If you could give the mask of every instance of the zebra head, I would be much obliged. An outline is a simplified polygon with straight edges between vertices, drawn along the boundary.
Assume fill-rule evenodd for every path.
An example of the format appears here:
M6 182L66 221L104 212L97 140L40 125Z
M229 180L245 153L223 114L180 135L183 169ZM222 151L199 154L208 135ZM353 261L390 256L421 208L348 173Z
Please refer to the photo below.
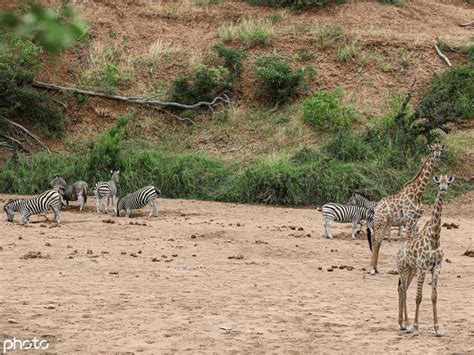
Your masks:
M51 188L60 187L66 187L67 184L64 178L60 176L56 175L53 180L49 184Z
M125 203L123 197L119 198L119 199L117 203L117 207L116 212L117 210L116 214L118 218L119 217L122 210L125 210Z
M19 200L9 200L4 206L4 210L7 216L8 223L9 222L13 222L14 215L16 208L17 210L16 205L19 204Z
M111 182L112 181L117 185L118 185L119 179L119 173L120 171L118 170L114 171L110 170L111 176L112 174L111 178Z

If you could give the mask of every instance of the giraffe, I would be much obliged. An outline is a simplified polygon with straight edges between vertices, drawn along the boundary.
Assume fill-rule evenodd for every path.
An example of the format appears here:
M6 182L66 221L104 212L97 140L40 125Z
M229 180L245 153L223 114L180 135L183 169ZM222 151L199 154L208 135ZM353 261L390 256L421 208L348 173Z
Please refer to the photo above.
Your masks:
M369 274L374 275L378 272L377 267L379 250L383 239L383 236L387 234L392 224L403 225L406 229L406 234L409 240L416 230L416 224L422 213L421 197L435 168L437 160L440 158L444 145L437 143L429 146L430 154L425 160L423 165L417 175L410 181L405 184L399 193L386 197L379 201L375 208L374 223L374 232L369 240L369 246L372 252L371 265Z
M454 177L445 175L439 177L435 176L434 181L439 185L439 189L431 218L424 226L420 232L415 235L412 239L405 242L400 248L397 254L397 264L400 277L398 286L399 300L399 321L400 329L418 336L418 321L419 307L422 300L422 290L426 272L431 270L432 276L432 301L435 335L439 337L443 335L439 328L437 317L437 282L441 268L442 259L444 254L440 244L441 220L441 215L443 204L443 197L449 185L454 181ZM406 296L408 288L415 274L417 277L417 285L416 308L414 323L412 328L410 328L407 312L406 301Z

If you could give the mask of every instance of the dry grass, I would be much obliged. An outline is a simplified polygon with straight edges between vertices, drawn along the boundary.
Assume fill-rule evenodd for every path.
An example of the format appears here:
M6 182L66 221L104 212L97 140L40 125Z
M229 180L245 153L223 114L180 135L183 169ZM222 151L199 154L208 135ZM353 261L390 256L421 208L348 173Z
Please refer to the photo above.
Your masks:
M325 22L317 22L312 25L309 31L310 37L315 41L317 46L321 49L327 48L336 43L338 43L346 39L346 32L344 28L339 25L335 25Z
M148 48L146 52L139 55L135 58L136 63L140 64L144 64L153 67L158 65L167 60L173 60L179 56L184 55L183 49L175 45L170 41L160 40L162 39L156 39Z
M233 41L240 41L250 47L257 45L267 45L271 43L275 34L275 30L273 24L267 20L245 20L238 24L229 24L221 26L218 31L218 35L224 42Z

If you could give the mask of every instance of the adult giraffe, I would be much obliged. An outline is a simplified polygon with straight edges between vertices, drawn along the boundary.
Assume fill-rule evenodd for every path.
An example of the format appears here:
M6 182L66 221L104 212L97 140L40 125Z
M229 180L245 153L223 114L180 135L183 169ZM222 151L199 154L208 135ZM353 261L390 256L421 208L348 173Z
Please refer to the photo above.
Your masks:
M404 225L406 229L406 234L409 241L416 231L416 224L422 213L421 195L423 194L436 166L436 162L440 157L445 145L436 143L438 144L429 145L430 151L430 155L426 158L422 167L416 176L410 181L405 184L399 193L386 197L379 201L375 209L374 222L374 232L369 240L369 245L372 252L371 265L369 273L373 275L378 272L377 267L379 251L384 235L387 235L388 231L392 224Z

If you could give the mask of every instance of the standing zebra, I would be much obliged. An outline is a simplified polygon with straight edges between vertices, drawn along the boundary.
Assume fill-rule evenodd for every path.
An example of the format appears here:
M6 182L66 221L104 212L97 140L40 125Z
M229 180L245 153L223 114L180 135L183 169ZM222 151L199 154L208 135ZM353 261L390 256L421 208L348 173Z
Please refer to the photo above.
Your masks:
M371 201L365 197L359 194L354 192L347 203L347 205L352 205L361 206L370 209L374 210L378 202L376 201ZM395 220L393 222L397 227L398 225L398 236L401 236L403 229L403 225ZM391 241L391 228L388 228L387 237L388 237L388 241Z
M66 202L66 207L69 207L69 201L74 201L79 200L80 206L80 211L83 210L87 201L87 194L88 184L83 181L77 181L72 184L67 184L64 178L60 176L56 176L50 183L50 187L54 189L58 189L58 187L62 187L64 190L63 198Z
M29 216L36 214L45 213L51 208L55 215L55 219L58 224L60 223L60 214L62 198L60 192L54 190L49 190L36 197L28 199L23 199L11 200L5 204L4 211L6 212L8 221L12 223L15 212L19 212L21 216L20 224L24 224L29 222Z
M102 205L106 201L105 209L105 213L107 213L110 199L112 200L112 205L114 209L114 212L116 212L115 204L114 200L117 192L117 187L119 179L119 170L115 171L109 171L112 175L110 181L106 182L98 182L95 186L94 193L96 201L96 208L98 213L100 213L100 204L101 206L100 200L102 197Z
M148 186L140 189L123 197L118 200L116 212L117 216L120 216L121 211L125 211L126 218L130 217L132 209L139 209L145 207L149 202L151 206L149 217L158 215L157 204L156 199L158 195L161 195L161 190L152 186Z
M333 239L331 232L331 225L333 221L344 223L352 222L352 239L355 239L356 225L362 220L366 220L368 224L367 232L369 237L370 237L373 222L374 212L373 210L360 206L349 205L345 205L334 203L328 203L323 206L321 210L325 220L324 225L326 238Z

